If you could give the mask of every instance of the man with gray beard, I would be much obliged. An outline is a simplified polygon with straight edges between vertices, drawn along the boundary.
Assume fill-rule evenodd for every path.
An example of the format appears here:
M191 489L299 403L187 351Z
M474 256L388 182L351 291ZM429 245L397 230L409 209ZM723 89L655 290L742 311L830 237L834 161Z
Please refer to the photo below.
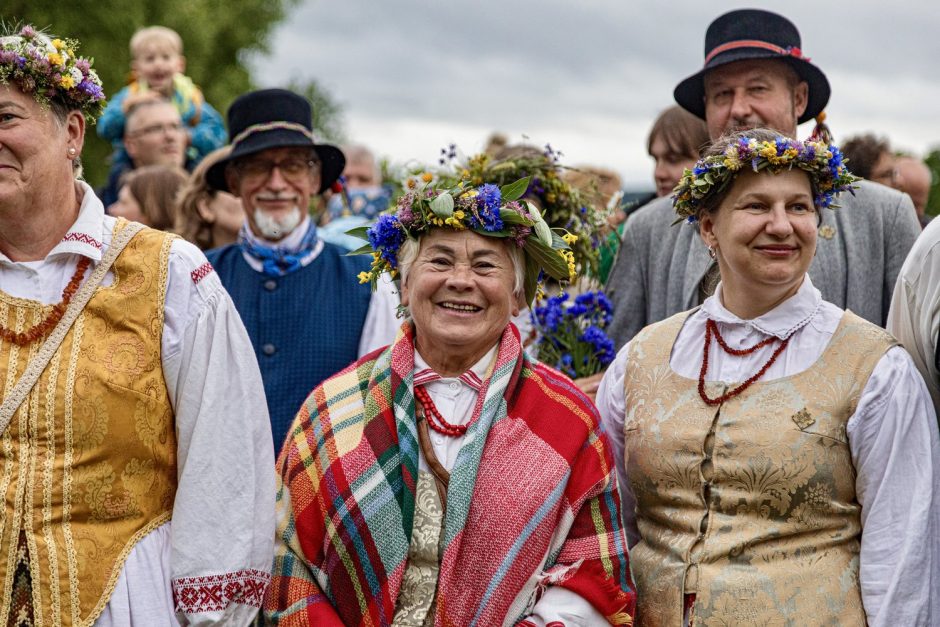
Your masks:
M357 275L369 267L368 257L345 257L345 250L318 238L316 226L309 214L310 198L330 188L344 170L345 157L336 146L315 143L310 102L295 93L279 88L248 93L235 100L228 112L228 125L232 139L231 155L209 168L206 181L214 188L240 197L247 217L236 243L206 253L233 299L252 340L262 374L276 448L283 444L289 425L311 389L364 354L392 342L398 327L396 315L397 298L389 284L381 282L374 296L369 285L360 285Z

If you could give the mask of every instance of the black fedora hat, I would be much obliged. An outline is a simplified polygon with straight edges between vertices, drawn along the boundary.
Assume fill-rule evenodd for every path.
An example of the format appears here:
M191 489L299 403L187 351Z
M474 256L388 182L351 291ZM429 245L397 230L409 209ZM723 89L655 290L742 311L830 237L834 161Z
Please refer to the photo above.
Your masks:
M247 93L238 97L229 108L227 114L232 150L228 157L214 164L205 175L210 187L222 191L230 191L225 176L225 170L228 164L239 159L271 148L294 147L312 147L321 162L321 184L319 192L326 190L339 178L345 166L345 158L341 150L333 145L316 143L312 130L312 109L307 99L288 90L280 89L267 89Z
M707 29L705 40L705 61L703 69L679 83L674 92L675 101L685 109L705 120L704 87L704 76L710 70L726 64L749 59L780 59L790 64L802 81L808 82L808 100L806 109L797 122L801 123L816 117L828 103L831 91L827 77L802 54L800 34L795 25L783 16L767 11L755 9L743 9L729 12L715 19Z

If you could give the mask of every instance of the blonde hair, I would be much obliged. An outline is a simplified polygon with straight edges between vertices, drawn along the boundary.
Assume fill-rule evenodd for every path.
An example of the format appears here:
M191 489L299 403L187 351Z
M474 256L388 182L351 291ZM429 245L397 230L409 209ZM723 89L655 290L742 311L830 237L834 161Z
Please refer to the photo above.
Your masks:
M131 38L129 45L132 57L136 57L144 51L144 48L150 45L165 45L171 49L174 53L181 55L183 52L183 44L182 39L177 32L169 28L162 26L152 26L138 29Z
M231 151L231 146L226 146L210 153L203 158L180 188L177 196L174 228L175 232L185 239L195 244L202 250L208 250L217 246L213 238L213 223L204 219L199 210L199 202L208 202L220 192L210 187L206 179L207 172L214 165L229 155Z
M162 165L151 165L135 169L126 174L122 182L122 187L127 186L131 194L140 206L142 214L147 221L147 225L160 230L168 230L172 228L174 221L176 193L186 179L187 175L186 171L180 168Z

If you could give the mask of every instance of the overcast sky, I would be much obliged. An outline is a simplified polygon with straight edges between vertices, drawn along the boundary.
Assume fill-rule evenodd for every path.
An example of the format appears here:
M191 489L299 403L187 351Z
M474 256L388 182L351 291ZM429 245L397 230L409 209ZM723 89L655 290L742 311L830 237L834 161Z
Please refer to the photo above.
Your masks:
M940 144L940 4L932 0L891 3L880 1L707 2L684 0L504 0L483 2L415 0L305 0L273 34L270 55L253 59L256 81L263 86L283 86L292 78L315 78L343 107L347 136L400 164L408 161L435 162L441 147L454 141L467 155L479 151L492 131L503 132L513 141L549 142L564 153L563 163L604 165L619 171L627 188L652 187L652 165L645 151L647 131L658 112L671 104L674 86L702 66L705 28L712 19L732 8L760 6L783 13L801 29L804 53L825 72L833 88L826 114L837 142L857 132L871 131L888 136L894 147L920 154ZM810 134L811 123L800 127L801 137Z

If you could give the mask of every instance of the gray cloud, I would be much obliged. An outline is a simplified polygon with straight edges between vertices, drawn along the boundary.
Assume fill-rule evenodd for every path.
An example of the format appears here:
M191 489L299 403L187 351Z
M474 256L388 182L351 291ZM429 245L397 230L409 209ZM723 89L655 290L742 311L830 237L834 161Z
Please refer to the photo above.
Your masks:
M592 0L575 3L556 0L506 0L483 3L404 0L377 3L349 0L342 2L309 2L297 8L275 35L270 56L253 60L256 78L264 85L285 84L291 76L316 78L345 106L351 133L355 140L382 147L395 159L429 158L426 133L452 129L451 137L440 137L436 146L464 133L500 129L511 134L544 133L551 137L570 137L584 149L577 157L616 167L630 181L643 185L651 176L643 139L652 119L660 109L671 104L674 84L700 68L706 23L726 10L757 4L753 2L716 3ZM925 0L888 7L882 1L814 2L797 0L780 9L801 28L804 50L826 73L834 87L829 120L837 137L874 129L905 149L921 151L940 142L940 74L935 67L940 55L940 11ZM407 128L410 140L382 130Z

